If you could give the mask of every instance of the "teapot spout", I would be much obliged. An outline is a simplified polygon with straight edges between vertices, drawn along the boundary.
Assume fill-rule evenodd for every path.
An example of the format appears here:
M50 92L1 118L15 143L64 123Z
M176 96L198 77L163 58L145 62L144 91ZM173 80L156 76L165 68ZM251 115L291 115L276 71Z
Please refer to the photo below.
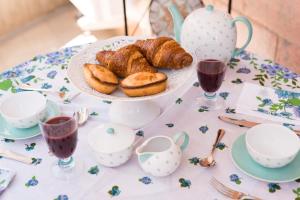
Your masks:
M181 14L177 7L173 2L168 8L168 9L171 14L173 21L173 26L175 38L178 43L180 43L180 40L181 30L184 19Z

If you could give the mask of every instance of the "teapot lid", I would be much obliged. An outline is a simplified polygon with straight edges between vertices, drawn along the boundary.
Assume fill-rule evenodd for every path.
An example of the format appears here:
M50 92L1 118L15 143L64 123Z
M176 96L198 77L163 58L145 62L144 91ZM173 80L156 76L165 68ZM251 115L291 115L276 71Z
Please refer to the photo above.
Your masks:
M102 153L112 153L124 150L134 144L135 138L135 134L134 130L128 127L119 124L109 123L105 123L98 126L91 131L88 136L88 142L91 147L96 151Z

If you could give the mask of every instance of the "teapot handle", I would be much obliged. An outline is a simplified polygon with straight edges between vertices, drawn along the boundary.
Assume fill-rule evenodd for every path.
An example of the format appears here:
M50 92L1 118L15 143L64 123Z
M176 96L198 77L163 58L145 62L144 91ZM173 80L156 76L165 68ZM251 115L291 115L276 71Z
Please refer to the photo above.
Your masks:
M173 136L173 141L174 139L175 144L177 144L181 137L184 137L183 143L180 145L180 148L182 151L185 150L189 143L189 135L185 132L181 132L179 133L178 133Z
M248 30L248 37L245 44L240 48L237 48L233 51L232 56L233 57L237 56L238 55L247 47L250 42L252 38L253 30L251 23L247 18L242 16L237 16L239 17L234 18L231 23L233 27L234 25L235 27L235 23L237 22L241 22L245 24Z

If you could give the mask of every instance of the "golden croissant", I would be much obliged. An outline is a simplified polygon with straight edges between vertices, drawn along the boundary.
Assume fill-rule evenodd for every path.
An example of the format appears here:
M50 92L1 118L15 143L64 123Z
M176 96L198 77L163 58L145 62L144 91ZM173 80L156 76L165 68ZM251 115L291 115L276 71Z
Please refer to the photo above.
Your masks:
M148 62L154 66L155 67L160 68L179 69L190 65L193 61L193 60L192 56L183 49L176 41L171 38L167 37L159 37L155 39L138 40L135 44L136 45L140 48L143 55L147 58Z
M97 53L96 58L99 62L111 71L115 73L118 76L122 78L126 77L132 74L139 72L156 72L157 70L150 65L146 59L142 54L137 46L133 45L129 45L119 49L116 51L101 51Z

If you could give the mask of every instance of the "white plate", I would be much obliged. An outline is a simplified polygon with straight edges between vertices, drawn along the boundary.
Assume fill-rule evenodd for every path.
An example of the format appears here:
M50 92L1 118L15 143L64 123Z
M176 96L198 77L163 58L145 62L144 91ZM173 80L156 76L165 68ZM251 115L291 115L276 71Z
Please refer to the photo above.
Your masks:
M119 89L113 93L109 95L103 94L98 92L94 90L86 83L83 72L83 65L86 63L99 63L96 59L96 54L98 51L112 49L110 50L115 50L120 48L126 45L134 43L137 40L143 38L124 36L115 37L105 40L98 41L90 45L86 48L77 54L78 55L73 56L68 67L67 74L70 80L78 89L84 93L95 96L104 100L116 101L134 101L149 100L158 97L166 95L177 90L180 86L184 85L184 82L192 78L191 76L195 69L195 61L191 66L178 70L158 70L165 73L166 73L168 77L168 85L166 91L161 93L149 96L139 97L128 97Z

